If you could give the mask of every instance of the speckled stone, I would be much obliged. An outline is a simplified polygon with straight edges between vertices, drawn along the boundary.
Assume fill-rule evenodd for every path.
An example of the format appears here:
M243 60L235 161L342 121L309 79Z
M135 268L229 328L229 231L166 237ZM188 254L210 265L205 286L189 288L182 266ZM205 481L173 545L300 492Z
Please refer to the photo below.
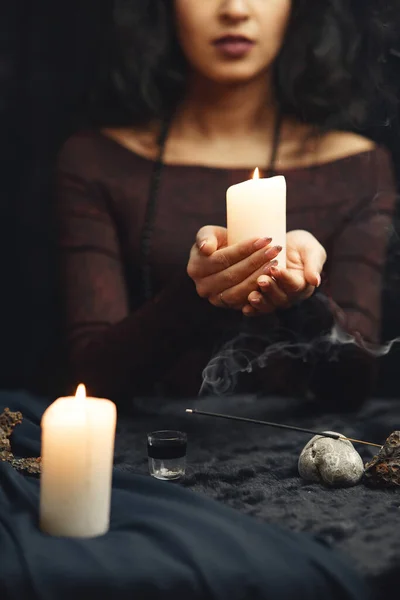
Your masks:
M298 463L298 468L300 476L304 479L310 481L321 482L332 487L344 487L356 485L362 478L364 471L363 461L351 442L347 440L337 440L320 436L314 436L307 444L301 452ZM325 432L328 433L333 433L337 434L337 432Z

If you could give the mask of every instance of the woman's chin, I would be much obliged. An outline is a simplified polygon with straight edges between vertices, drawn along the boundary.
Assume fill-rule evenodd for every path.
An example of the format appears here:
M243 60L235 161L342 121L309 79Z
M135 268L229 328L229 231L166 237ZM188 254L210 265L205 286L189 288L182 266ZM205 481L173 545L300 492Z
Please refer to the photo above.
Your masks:
M221 69L212 73L207 73L207 79L208 79L216 84L229 86L236 85L244 85L253 81L261 76L265 76L265 72L261 73L258 71L237 65L238 66L231 66L228 68Z

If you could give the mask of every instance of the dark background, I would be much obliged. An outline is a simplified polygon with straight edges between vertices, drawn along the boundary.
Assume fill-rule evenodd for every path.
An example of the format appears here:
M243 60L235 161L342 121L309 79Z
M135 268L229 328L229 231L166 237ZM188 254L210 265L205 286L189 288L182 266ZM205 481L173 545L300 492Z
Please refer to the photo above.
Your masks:
M107 37L112 17L110 0L71 0L67 2L43 0L39 3L14 0L0 9L0 325L0 388L37 388L37 378L45 364L47 370L49 390L58 377L56 360L48 364L49 356L56 358L55 348L59 339L58 305L55 270L53 229L51 223L52 172L58 148L71 133L85 124L85 117L80 111L84 95L96 78L96 66L107 48ZM390 105L377 99L377 105L371 113L370 126L364 133L388 147L392 153L400 183L400 128L399 115ZM400 335L400 318L395 295L400 289L397 261L392 260L386 277L392 291L385 298L385 340ZM380 394L396 395L397 366L400 362L400 350L396 349L384 363ZM398 56L388 56L387 80L400 84L400 51Z

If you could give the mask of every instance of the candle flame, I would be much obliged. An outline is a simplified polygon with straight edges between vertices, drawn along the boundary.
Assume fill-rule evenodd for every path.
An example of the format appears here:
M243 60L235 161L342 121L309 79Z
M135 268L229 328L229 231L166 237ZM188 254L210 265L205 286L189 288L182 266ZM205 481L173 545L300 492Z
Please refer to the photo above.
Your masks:
M255 179L259 179L260 177L259 168L256 168L254 171L252 178Z
M84 384L79 384L76 391L75 398L78 400L85 400L86 398L86 389Z

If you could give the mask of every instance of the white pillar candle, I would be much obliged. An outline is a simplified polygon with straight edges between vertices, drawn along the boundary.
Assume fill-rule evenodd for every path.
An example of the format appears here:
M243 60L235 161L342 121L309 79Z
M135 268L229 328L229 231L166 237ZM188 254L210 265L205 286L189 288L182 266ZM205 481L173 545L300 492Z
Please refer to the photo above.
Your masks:
M40 527L45 532L56 536L79 537L92 537L101 535L107 532L109 527L113 461L116 421L116 406L111 400L87 397L85 386L79 385L75 397L59 398L47 408L42 418L42 434L40 508Z
M285 177L281 176L266 178L259 178L259 173L257 168L252 179L232 186L227 190L227 218L228 240L229 245L255 237L272 237L272 245L282 246L282 250L277 258L279 266L286 268L286 182Z

